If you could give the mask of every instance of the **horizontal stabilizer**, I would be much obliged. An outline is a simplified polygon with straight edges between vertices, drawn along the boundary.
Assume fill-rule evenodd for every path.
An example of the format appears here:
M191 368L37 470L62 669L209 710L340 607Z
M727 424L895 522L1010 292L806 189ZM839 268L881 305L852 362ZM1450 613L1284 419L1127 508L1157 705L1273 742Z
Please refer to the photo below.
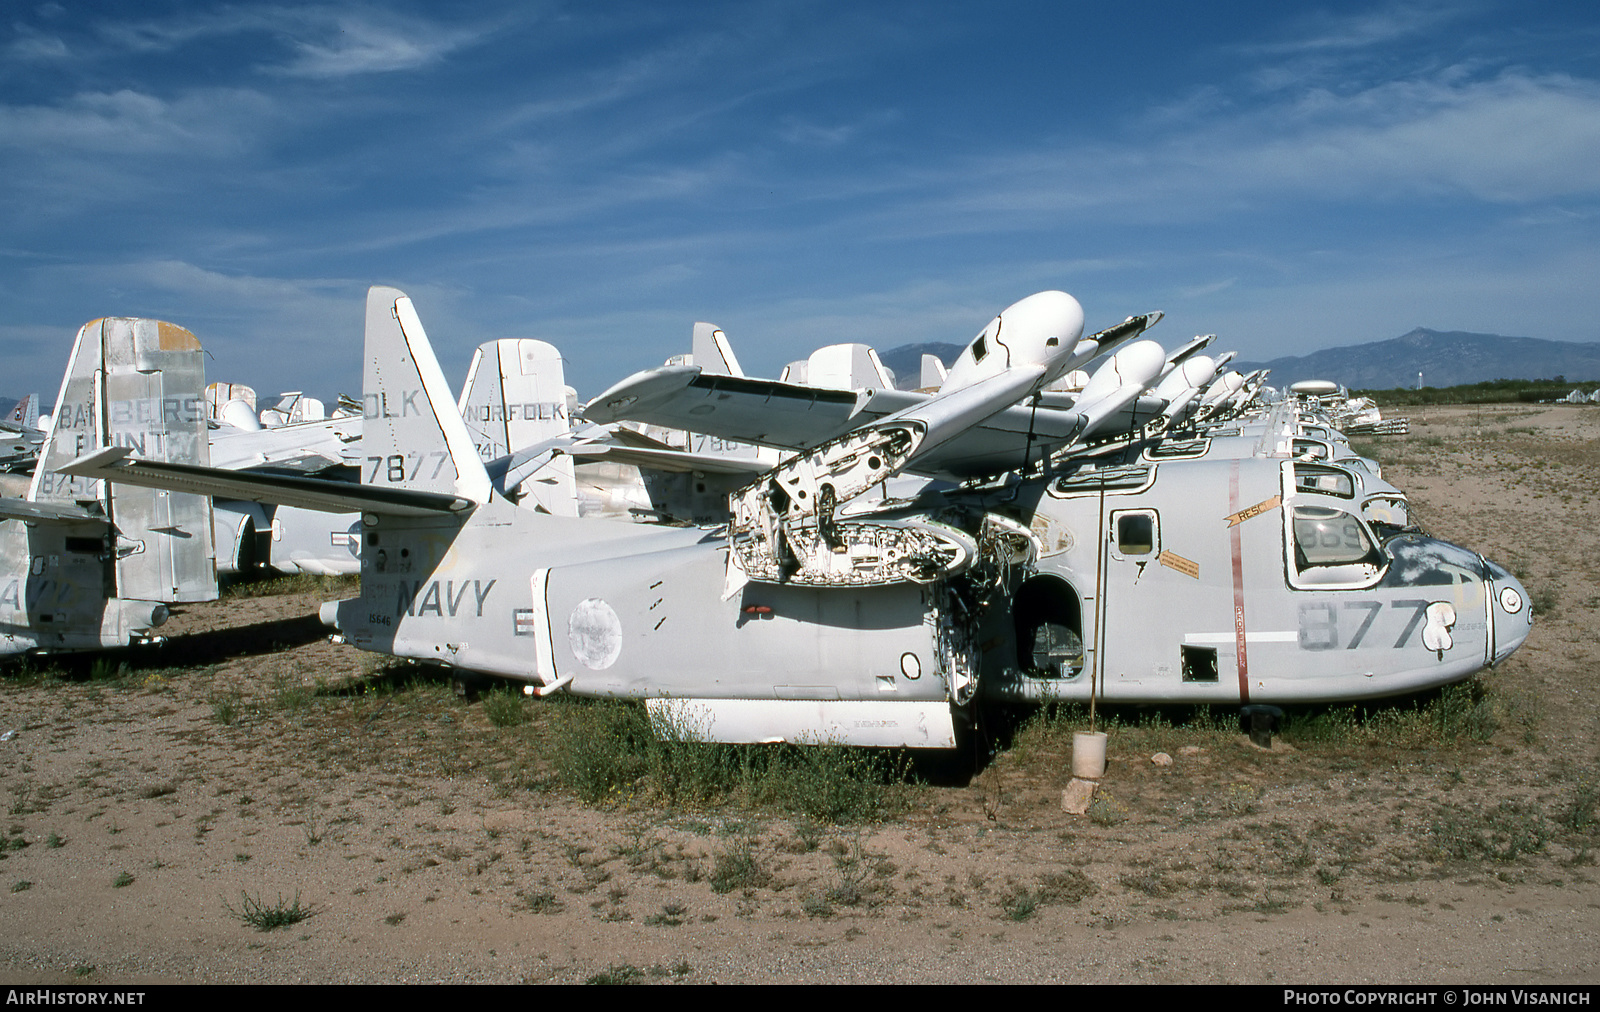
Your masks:
M105 515L91 512L78 505L45 501L36 502L18 498L0 498L0 519L16 519L34 523L78 523L88 521L106 521Z
M235 471L200 466L164 463L134 459L128 447L109 447L76 459L58 470L65 474L140 486L195 493L213 497L272 503L332 513L367 512L393 516L461 515L471 511L477 504L460 495L310 478Z

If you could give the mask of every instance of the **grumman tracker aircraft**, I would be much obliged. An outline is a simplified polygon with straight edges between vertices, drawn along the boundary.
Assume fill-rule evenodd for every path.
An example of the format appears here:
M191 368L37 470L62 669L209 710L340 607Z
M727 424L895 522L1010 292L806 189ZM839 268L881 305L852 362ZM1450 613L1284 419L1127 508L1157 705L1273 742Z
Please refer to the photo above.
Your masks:
M202 465L207 463L206 414L202 398L203 362L200 345L186 329L151 320L103 319L86 324L77 335L40 458L26 497L0 500L0 655L42 650L58 652L120 647L145 637L167 619L167 603L213 600L217 593L213 564L211 503L207 497L104 483L63 473L60 466L94 449L115 446L149 460Z
M1032 297L1001 313L963 354L947 415L934 394L901 411L870 415L857 433L817 435L809 469L777 468L734 499L747 514L725 529L672 528L541 514L505 503L476 454L409 299L391 288L369 292L365 362L367 452L380 460L358 486L140 460L124 447L101 450L69 466L74 475L361 513L362 596L324 605L324 618L356 647L521 681L534 692L645 699L652 713L709 740L951 748L980 693L1004 701L1085 698L1225 704L1351 699L1406 692L1454 681L1511 653L1531 623L1520 584L1473 552L1415 534L1382 539L1341 499L1297 488L1291 462L1280 459L1123 463L1089 458L1031 465L1017 478L1029 442L1007 433L989 474L958 440L1047 384L1079 350L1082 310L1061 292ZM773 499L789 488L815 502L836 478L852 489L857 466L881 481L884 453L909 461L932 442L973 470L965 483L887 502L866 490L800 516ZM769 397L772 385L689 378L690 408L709 403L717 414L742 392ZM761 538L777 572L749 571L739 541ZM790 425L807 406L782 404Z

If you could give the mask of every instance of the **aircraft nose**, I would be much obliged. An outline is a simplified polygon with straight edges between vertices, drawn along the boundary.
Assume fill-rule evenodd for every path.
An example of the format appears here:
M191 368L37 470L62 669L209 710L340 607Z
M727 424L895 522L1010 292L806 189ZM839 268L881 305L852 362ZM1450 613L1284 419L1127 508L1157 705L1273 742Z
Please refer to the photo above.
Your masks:
M1490 578L1490 587L1494 620L1494 655L1491 662L1497 665L1523 644L1532 629L1532 608L1528 593L1519 580L1505 568L1486 560Z

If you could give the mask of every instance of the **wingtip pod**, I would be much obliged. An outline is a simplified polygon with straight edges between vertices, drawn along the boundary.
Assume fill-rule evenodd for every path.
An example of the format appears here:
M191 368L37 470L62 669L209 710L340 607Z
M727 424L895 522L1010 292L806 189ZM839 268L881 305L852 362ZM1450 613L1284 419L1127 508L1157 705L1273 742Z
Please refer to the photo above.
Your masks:
M410 298L396 288L376 285L369 289L365 324L363 455L367 463L362 475L364 483L427 492L453 493L478 503L490 500L491 484Z
M997 318L1009 327L1036 330L1047 339L1056 337L1061 348L1071 348L1082 335L1085 317L1083 307L1074 296L1060 290L1048 290L1031 295L1011 305L1001 312Z
M1046 383L1079 361L1075 353L1083 334L1084 311L1077 299L1066 292L1050 290L1033 294L1003 309L969 344L949 370L939 393L949 394L995 376L1008 369L1026 365L1037 365L1046 367Z

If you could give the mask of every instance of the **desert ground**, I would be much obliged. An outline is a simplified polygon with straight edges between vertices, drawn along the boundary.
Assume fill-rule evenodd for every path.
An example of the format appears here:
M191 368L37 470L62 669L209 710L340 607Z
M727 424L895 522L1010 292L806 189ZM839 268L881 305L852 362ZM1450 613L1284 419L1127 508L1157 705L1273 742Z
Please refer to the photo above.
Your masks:
M317 588L187 607L163 629L170 642L88 666L8 661L0 680L0 982L37 984L449 982L1365 983L1593 984L1600 980L1600 654L1595 613L1600 602L1600 407L1516 405L1411 410L1411 435L1366 440L1425 528L1507 564L1525 582L1538 614L1529 642L1502 667L1451 693L1348 711L1297 711L1272 751L1257 750L1227 722L1116 711L1100 794L1086 816L1061 811L1073 714L1023 723L972 776L932 767L917 786L887 790L876 818L838 820L777 810L741 794L699 802L638 786L584 802L560 774L565 725L589 712L569 702L457 697L448 679L330 644L316 620Z

